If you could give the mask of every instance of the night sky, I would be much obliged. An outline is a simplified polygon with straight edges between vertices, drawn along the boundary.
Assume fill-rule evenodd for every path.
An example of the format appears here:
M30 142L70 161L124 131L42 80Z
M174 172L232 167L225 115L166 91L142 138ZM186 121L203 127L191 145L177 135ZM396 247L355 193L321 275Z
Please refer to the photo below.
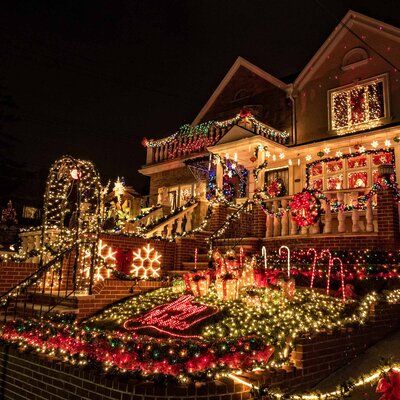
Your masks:
M2 94L10 96L15 105L12 113L16 121L2 125L2 134L9 147L0 154L16 167L0 171L1 180L5 181L4 171L16 171L12 185L2 185L0 200L10 197L23 198L29 203L42 196L43 181L52 162L62 155L67 154L95 161L104 182L121 175L141 193L146 193L148 181L136 171L145 162L145 150L140 143L143 137L156 138L167 136L184 123L191 122L235 60L240 55L277 77L285 77L299 72L350 8L357 11L400 27L399 1L345 1L317 0L297 1L174 0L79 1L3 1L0 6L0 82Z

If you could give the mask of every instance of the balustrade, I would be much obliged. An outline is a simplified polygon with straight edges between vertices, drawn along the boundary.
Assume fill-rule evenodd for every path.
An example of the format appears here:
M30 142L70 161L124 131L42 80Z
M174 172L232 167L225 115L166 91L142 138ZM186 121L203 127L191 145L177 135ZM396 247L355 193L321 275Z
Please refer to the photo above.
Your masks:
M195 212L194 212L198 204L199 203L195 203L183 210L177 214L172 216L164 221L159 223L153 228L147 231L145 234L147 238L156 237L170 237L174 234L181 234L190 232L193 228L194 222Z
M232 126L214 126L216 125L210 127L206 135L202 135L195 133L191 136L178 137L169 143L164 144L160 146L147 148L147 156L146 160L147 164L157 163L183 156L190 154L191 144L201 140L204 142L194 151L204 151L207 147L216 143ZM275 141L279 143L284 143L288 140L279 136L270 136L269 129L272 133L276 129L264 124L264 129L248 120L237 121L237 125L238 125L259 135Z
M370 191L369 187L366 189L349 189L325 192L326 200L322 199L321 202L323 213L320 220L313 225L308 227L300 227L290 218L290 214L286 212L277 214L277 211L286 209L292 196L269 199L265 200L265 206L272 214L267 214L266 221L266 237L279 237L326 234L361 233L370 233L377 232L377 214L373 206L376 202L376 195L369 199L363 208L351 208L358 203L357 198Z

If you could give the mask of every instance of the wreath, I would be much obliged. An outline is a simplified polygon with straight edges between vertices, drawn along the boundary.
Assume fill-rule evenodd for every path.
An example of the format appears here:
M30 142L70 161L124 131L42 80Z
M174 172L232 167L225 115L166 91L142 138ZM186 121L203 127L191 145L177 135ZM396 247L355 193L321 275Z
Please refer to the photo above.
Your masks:
M268 198L281 197L285 195L286 193L286 189L284 183L282 179L279 178L274 180L266 187L266 193L268 197Z
M292 200L289 205L291 211L292 219L298 226L303 227L310 226L314 224L319 220L321 213L321 203L316 195L316 191L311 189L303 189L302 192L298 193L294 195Z

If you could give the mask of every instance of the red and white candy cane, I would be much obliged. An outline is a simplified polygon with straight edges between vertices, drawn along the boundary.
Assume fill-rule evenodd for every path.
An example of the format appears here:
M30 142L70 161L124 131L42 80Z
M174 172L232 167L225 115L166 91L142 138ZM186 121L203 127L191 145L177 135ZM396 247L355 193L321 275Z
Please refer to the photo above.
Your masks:
M344 268L342 260L338 257L334 257L332 260L332 266L336 260L337 261L338 261L340 266L341 284L342 298L345 303L346 299L345 288L344 271Z
M326 249L324 250L322 250L320 254L320 258L322 258L326 255L328 255L328 262L327 279L327 283L326 294L329 295L330 291L330 279L331 271L333 263L332 260L332 256L330 250Z
M312 266L312 271L311 276L310 287L312 290L314 283L316 267L316 264L318 259L318 255L316 250L315 248L311 248L307 250L307 255L309 255L314 252L314 256Z

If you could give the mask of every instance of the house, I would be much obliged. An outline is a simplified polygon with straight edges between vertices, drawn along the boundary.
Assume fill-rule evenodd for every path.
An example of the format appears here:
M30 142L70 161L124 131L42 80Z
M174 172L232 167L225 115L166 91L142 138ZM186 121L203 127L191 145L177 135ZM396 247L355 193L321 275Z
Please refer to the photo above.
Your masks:
M182 126L178 131L163 139L142 141L147 151L147 160L140 172L150 178L150 196L165 209L164 225L170 210L177 220L180 211L190 198L195 197L197 202L190 227L198 226L204 218L209 200L220 195L231 205L243 203L247 199L252 199L255 193L263 193L263 207L265 212L262 229L248 235L274 240L298 238L333 235L359 237L376 237L383 228L378 226L379 208L377 196L374 192L361 208L354 205L381 179L380 166L392 166L392 178L400 162L400 72L396 69L397 55L400 51L400 29L350 10L296 78L290 83L283 81L240 57L236 61L191 124ZM323 193L321 220L310 226L299 226L290 218L278 212L286 209L294 194L301 192L303 188L315 189ZM149 237L154 234L171 235L176 227L156 229L153 223ZM364 238L360 243L373 246L379 245L379 240L370 242Z

